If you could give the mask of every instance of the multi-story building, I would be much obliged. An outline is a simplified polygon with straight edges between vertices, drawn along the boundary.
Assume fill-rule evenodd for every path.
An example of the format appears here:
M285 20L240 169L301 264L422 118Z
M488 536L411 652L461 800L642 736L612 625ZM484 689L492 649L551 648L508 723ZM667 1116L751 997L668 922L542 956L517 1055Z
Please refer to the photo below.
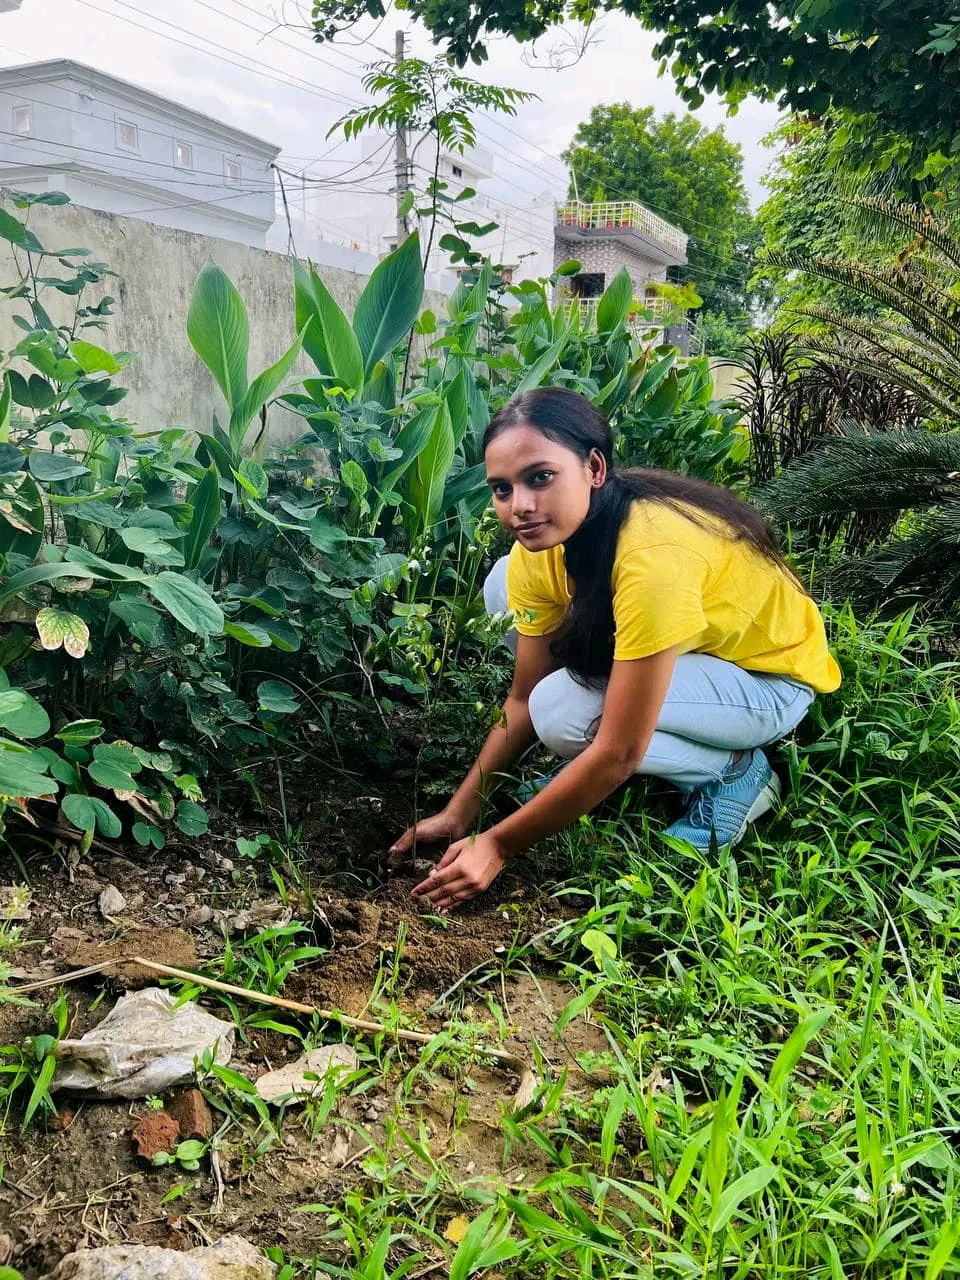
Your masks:
M0 69L0 186L34 192L61 190L79 205L261 247L275 214L273 165L280 148L138 86L70 60L57 60ZM13 0L0 0L0 6L9 8Z
M559 296L580 299L581 314L589 314L613 278L621 269L626 268L633 283L635 299L655 318L669 321L670 314L656 286L666 282L668 268L685 264L688 237L679 229L639 203L630 201L585 203L576 200L557 205L554 232L554 268L572 259L581 262L577 275L562 277ZM639 327L650 327L640 320Z
M361 137L361 161L344 169L345 183L308 177L284 179L297 252L321 261L331 260L330 248L372 256L374 261L397 246L397 177L393 134L382 131ZM437 175L451 198L470 188L475 194L449 208L458 221L485 226L495 222L497 228L484 237L467 236L475 248L506 268L508 277L518 279L548 275L552 268L552 232L554 196L550 190L516 205L497 195L493 153L480 145L463 154L441 151ZM448 220L439 220L426 270L432 287L450 292L457 285L458 268L439 241L453 229ZM434 172L435 155L429 155L430 138L410 141L406 185L416 192L421 207ZM267 241L279 249L285 240L286 228L279 219Z

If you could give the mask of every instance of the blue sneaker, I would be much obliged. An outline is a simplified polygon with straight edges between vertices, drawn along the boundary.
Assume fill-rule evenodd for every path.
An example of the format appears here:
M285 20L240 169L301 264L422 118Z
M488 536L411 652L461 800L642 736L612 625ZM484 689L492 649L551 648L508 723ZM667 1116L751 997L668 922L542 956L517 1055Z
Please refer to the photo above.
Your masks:
M721 779L696 790L686 814L666 829L664 835L689 843L699 850L709 850L712 834L720 846L736 843L743 837L749 824L779 804L780 784L761 749L755 749L746 768L728 780Z

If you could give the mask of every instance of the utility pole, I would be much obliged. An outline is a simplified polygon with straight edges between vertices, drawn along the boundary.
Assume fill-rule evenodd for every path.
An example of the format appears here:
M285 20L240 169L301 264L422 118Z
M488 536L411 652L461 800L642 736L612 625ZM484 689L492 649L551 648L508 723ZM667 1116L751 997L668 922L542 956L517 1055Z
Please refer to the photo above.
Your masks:
M404 242L409 233L406 217L402 211L404 202L410 186L410 177L407 147L407 136L405 127L399 124L395 137L395 155L397 226L396 230L398 247ZM399 66L405 59L405 36L403 30L397 30L395 34L395 65Z

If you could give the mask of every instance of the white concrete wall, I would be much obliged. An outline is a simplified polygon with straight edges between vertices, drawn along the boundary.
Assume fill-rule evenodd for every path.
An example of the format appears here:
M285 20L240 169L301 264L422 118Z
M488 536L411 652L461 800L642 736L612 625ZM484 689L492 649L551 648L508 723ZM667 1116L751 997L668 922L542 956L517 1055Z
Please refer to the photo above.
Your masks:
M274 220L274 176L270 166L277 150L189 110L74 64L57 62L29 67L0 69L0 186L67 191L77 203L109 212L148 217L156 223L224 237L263 247L265 231ZM177 142L189 148L189 167L178 167L175 160ZM135 146L124 146L121 123L135 127ZM227 161L240 165L239 181L227 172ZM30 132L17 132L26 117Z
M108 349L134 351L138 359L115 380L131 392L114 410L149 431L174 425L207 430L215 414L224 422L225 406L217 386L189 345L185 321L195 278L209 256L229 275L246 303L250 327L250 379L278 358L295 336L291 259L280 254L74 206L40 207L32 209L29 224L46 249L84 246L119 274L104 290L116 298L115 312L105 332L87 330L87 339ZM350 318L368 277L332 266L319 271L326 285ZM276 449L293 441L303 432L303 420L279 406L271 411L271 446ZM26 305L0 300L0 350L10 350L23 336L11 318ZM43 300L56 322L69 322L74 302L51 290ZM13 252L6 241L0 241L0 278L6 283L14 280ZM446 298L428 293L424 305L445 314ZM305 357L296 369L306 375L316 371Z

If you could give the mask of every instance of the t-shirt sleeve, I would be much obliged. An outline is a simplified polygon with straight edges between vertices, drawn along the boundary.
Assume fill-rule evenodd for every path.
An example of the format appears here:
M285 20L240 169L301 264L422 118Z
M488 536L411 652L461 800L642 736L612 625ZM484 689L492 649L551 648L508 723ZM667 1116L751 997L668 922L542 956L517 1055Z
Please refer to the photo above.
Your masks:
M515 614L514 627L519 634L527 636L542 636L557 630L563 621L568 607L553 591L545 553L536 556L526 552L518 543L510 551L507 570L507 599L509 609Z
M630 549L619 559L615 569L613 610L615 626L615 660L639 659L691 641L706 629L707 621L703 605L703 591L709 566L703 557L688 547L674 544L661 544L655 546Z

